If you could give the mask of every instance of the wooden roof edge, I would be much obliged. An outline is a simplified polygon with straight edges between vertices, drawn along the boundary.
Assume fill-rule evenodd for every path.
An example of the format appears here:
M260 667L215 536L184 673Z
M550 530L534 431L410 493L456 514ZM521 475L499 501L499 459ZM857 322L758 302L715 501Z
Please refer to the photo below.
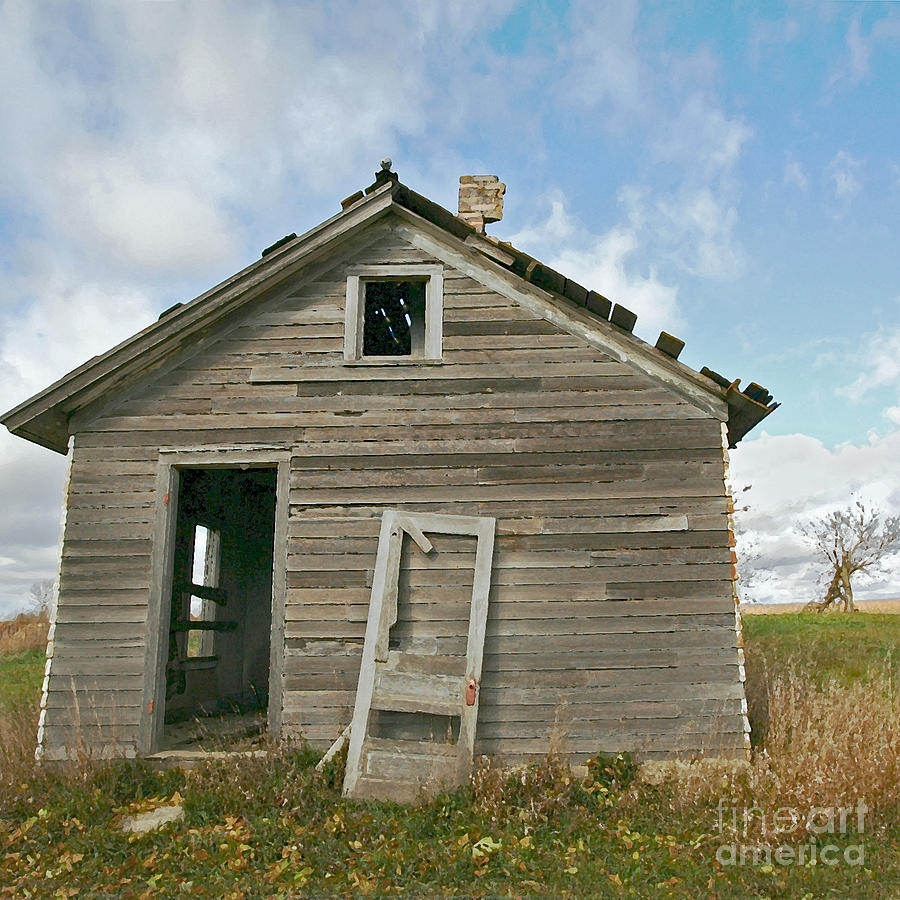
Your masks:
M682 398L723 422L728 417L724 389L695 370L630 333L593 314L589 308L520 277L508 267L481 253L466 242L464 246L453 249L446 242L442 229L404 208L402 215L411 219L405 238L415 244L420 240L423 251L447 256L452 265L546 319L558 327L609 353L612 357L631 365L678 393ZM416 236L431 231L427 240ZM439 249L435 239L443 242Z
M394 186L389 183L376 189L357 202L294 239L267 254L185 304L170 309L168 313L104 353L94 357L67 373L47 387L0 415L0 422L12 433L65 454L67 449L43 427L36 431L26 425L37 425L39 419L59 405L94 384L105 379L113 379L118 369L143 352L168 341L182 346L186 331L207 327L233 310L232 300L245 297L248 289L271 281L282 272L293 268L321 243L329 244L345 235L349 231L367 223L391 207Z
M740 379L729 385L725 393L729 411L728 426L728 441L730 450L735 448L741 439L782 404L772 401L771 395L758 385L752 384L742 391L739 387Z
M66 413L59 406L106 381L102 390L126 382L136 377L127 364L149 349L165 354L167 344L176 349L183 346L186 333L209 327L307 261L310 254L321 252L353 230L395 206L457 239L484 263L517 277L534 292L568 302L559 312L569 319L571 333L590 339L584 325L600 332L603 342L612 343L621 359L635 354L648 364L657 378L675 386L687 384L686 399L696 403L698 390L712 399L713 405L727 403L730 441L736 443L754 426L777 407L763 388L756 384L732 397L728 381L705 367L699 372L679 361L671 351L651 345L631 333L636 315L546 266L510 244L485 235L444 208L400 183L395 173L381 171L363 195L355 194L344 201L341 211L298 237L289 236L270 246L262 257L184 305L171 307L158 320L101 355L96 356L0 416L0 421L13 433L61 453L68 452L63 436Z
M484 234L449 211L395 180L394 201L410 212L423 218L475 248L481 243L488 245L480 251L493 263L511 272L545 293L573 303L580 312L584 312L602 328L608 338L651 361L654 369L658 368L684 379L719 400L728 403L729 439L733 446L764 418L779 406L765 389L753 382L737 397L729 394L730 382L705 366L699 371L680 361L678 357L684 347L684 342L663 331L654 346L633 335L633 329L637 316L632 311L577 283L509 243ZM739 418L732 422L732 409Z

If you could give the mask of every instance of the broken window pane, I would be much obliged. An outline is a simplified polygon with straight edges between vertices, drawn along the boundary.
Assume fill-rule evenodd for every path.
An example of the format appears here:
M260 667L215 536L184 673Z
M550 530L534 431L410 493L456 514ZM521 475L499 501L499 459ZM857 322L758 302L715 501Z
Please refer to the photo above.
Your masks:
M191 563L191 578L192 584L199 587L208 586L217 587L219 562L219 533L202 525L196 525L194 529L193 549ZM186 656L192 658L212 656L214 652L214 633L210 631L190 630L187 637ZM190 598L190 620L195 621L210 621L216 619L216 607L213 601L193 595Z
M407 356L424 354L425 341L425 281L367 281L365 285L365 301L363 331L363 356Z
M206 553L209 533L209 529L201 525L195 526L191 572L192 583L196 585L205 585ZM203 601L200 597L191 596L191 619L197 619L201 617Z

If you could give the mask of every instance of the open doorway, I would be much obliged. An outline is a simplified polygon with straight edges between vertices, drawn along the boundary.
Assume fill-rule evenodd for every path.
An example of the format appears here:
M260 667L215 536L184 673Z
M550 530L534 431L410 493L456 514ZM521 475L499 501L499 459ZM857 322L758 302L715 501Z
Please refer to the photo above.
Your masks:
M160 749L249 749L261 741L265 731L269 692L277 467L243 467L237 468L215 467L180 468L171 575L171 598L165 671L165 707Z

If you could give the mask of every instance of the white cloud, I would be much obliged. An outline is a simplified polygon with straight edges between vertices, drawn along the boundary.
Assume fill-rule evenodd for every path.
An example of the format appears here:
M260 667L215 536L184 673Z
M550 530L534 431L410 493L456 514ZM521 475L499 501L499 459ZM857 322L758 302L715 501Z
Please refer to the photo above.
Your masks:
M857 15L850 21L845 38L847 52L834 69L827 85L831 87L845 81L854 87L867 80L871 73L871 56L881 41L893 41L900 37L900 19L890 13L873 23L868 34L864 34L861 28L861 16Z
M562 103L598 114L604 128L618 134L639 128L643 131L641 139L656 164L683 166L685 178L705 185L733 168L754 131L741 117L726 115L715 91L719 77L718 60L704 48L684 55L645 39L638 29L640 10L637 0L581 0L572 4L570 19L574 40L561 47L556 90Z
M859 357L859 365L862 370L855 380L847 386L837 392L852 400L859 401L870 392L885 387L895 387L900 393L900 326L890 330L884 330L871 335L864 341ZM890 417L890 411L885 413Z
M568 277L630 309L639 316L636 332L649 336L662 329L670 330L678 327L681 321L677 305L677 288L661 281L652 267L644 267L641 262L643 256L639 242L640 227L629 221L598 235L590 233L568 212L565 198L557 194L548 199L550 210L546 218L510 237L512 243Z
M801 164L796 159L790 158L785 163L783 178L783 183L788 186L792 185L805 192L808 188L808 178Z
M835 197L839 202L848 203L856 196L860 189L861 185L857 176L861 168L861 161L856 159L848 152L844 150L840 150L826 167L825 171L826 175L831 181L833 185Z
M94 252L111 255L116 269L124 263L133 273L145 268L157 277L169 271L183 274L192 270L203 270L237 256L238 248L234 226L217 204L203 198L187 184L165 179L158 180L138 170L133 161L106 155L77 156L73 154L60 161L57 181L62 186L64 209L79 208L92 227L86 232L74 221L57 219L57 227L66 233L70 240Z
M551 194L544 202L549 208L545 218L532 223L509 238L511 242L576 281L631 309L639 316L636 332L654 340L659 330L676 330L684 324L678 305L678 286L673 277L674 271L706 279L726 280L738 277L745 265L744 254L735 235L737 212L710 189L683 187L675 193L653 193L647 188L633 185L622 188L617 195L622 221L599 234L591 232L569 212L567 200L561 193ZM666 265L668 274L661 274L660 266Z
M798 39L801 33L800 25L796 19L785 18L779 19L758 21L753 27L749 44L749 54L755 68L759 66L763 56L776 53L780 55L784 54L786 47Z
M660 131L654 143L654 152L661 161L677 161L690 168L693 178L699 176L710 180L732 169L737 163L745 145L754 132L741 118L727 117L709 90L693 89L687 97L674 105L674 109L661 108Z
M556 89L562 102L577 108L602 112L601 123L616 133L640 127L643 131L641 139L656 164L682 166L685 179L706 185L733 169L753 131L741 116L729 116L723 110L716 91L719 75L717 59L705 48L686 55L641 39L637 31L639 8L636 0L597 3L584 0L573 4L571 18L575 39L560 51L559 81Z
M557 91L562 102L597 118L619 140L630 134L635 141L633 152L653 171L666 173L662 178L641 178L641 184L623 187L618 198L629 219L626 229L636 237L636 247L629 250L632 265L641 256L671 263L689 275L713 279L733 279L744 269L745 255L738 236L738 202L740 193L736 173L746 146L755 132L742 116L726 113L716 91L720 80L718 59L704 48L686 55L644 40L637 30L639 10L636 2L599 4L584 2L573 5L572 22L578 39L561 54ZM668 187L652 190L647 186L656 180Z
M3 549L3 575L0 579L0 620L28 605L30 588L33 583L55 577L65 468L65 460L62 456L13 437L3 429L0 433L0 507L3 511L0 521L0 545Z
M670 257L675 264L688 273L702 278L730 280L742 273L745 263L744 252L735 234L737 223L737 208L709 187L685 188L673 194L658 197L655 208L645 209L641 217L649 234L654 237L660 251Z
M848 443L829 449L821 441L804 434L773 436L764 432L756 439L743 441L731 455L732 482L738 492L736 505L749 504L749 511L737 513L739 526L747 538L758 547L761 555L757 565L771 574L771 578L757 586L754 599L778 602L804 602L818 597L817 578L823 569L811 549L796 533L796 526L837 507L847 505L853 493L877 505L887 514L900 514L900 495L896 475L897 460L900 456L900 430L881 437L872 435L869 442L859 445ZM859 595L900 596L900 560L886 576L868 585L860 584ZM748 483L753 488L744 495L739 490Z
M0 73L9 88L0 97L4 134L0 157L5 182L0 189L52 235L76 241L84 253L103 258L105 266L177 271L227 265L250 224L269 219L273 210L292 210L340 187L364 164L368 171L405 136L422 133L430 120L437 88L431 73L449 65L448 57L464 36L478 49L482 25L502 16L507 3L487 4L475 22L437 4L416 4L416 15L404 15L403 4L387 18L374 5L325 10L316 4L236 3L223 0L212 15L208 4L126 4L74 5L69 16L48 17L30 3L9 2L0 9ZM449 79L440 100L461 117L479 98L465 89L466 76Z
M0 386L0 406L10 406L55 380L90 357L103 352L155 320L156 304L147 294L125 284L119 286L94 284L80 280L77 271L63 267L52 260L46 260L46 271L30 273L24 280L28 289L34 292L23 314L7 312L0 320L0 370L5 370L12 378Z
M852 20L847 33L846 42L848 50L847 67L847 75L853 83L859 83L869 74L869 65L870 49L868 44L863 38L860 32L858 16Z
M526 227L511 237L510 242L525 249L527 247L545 247L558 249L568 244L579 231L583 231L568 211L566 198L559 191L550 195L545 201L550 207L550 212L544 220ZM537 256L537 250L532 254Z
M636 31L639 8L637 0L604 0L604 2L577 2L572 5L571 21L574 40L564 48L567 62L564 88L566 99L580 106L604 109L608 126L618 129L623 128L648 111L652 90L652 72L642 56Z
M683 323L677 307L677 288L662 282L653 268L641 269L634 262L638 247L636 234L625 227L609 231L577 249L577 245L561 250L553 259L552 266L582 284L622 304L638 315L638 332L653 338L661 329L676 329Z

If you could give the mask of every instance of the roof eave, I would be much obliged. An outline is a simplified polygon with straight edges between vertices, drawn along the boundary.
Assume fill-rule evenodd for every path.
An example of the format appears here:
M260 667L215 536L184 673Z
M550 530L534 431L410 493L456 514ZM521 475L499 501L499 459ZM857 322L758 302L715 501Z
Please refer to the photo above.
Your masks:
M493 240L436 203L398 182L394 198L407 214L430 223L464 242L469 247L479 247L481 262L500 271L512 273L528 285L530 289L557 303L564 303L569 307L563 313L580 321L632 354L638 354L662 380L679 388L685 398L696 403L698 390L709 397L728 427L729 445L733 448L755 426L778 407L765 390L754 384L748 388L749 394L739 390L739 381L730 382L705 367L699 372L677 359L677 354L673 355L649 344L590 308L594 293L542 264L532 257L507 243Z
M63 454L68 452L68 432L64 425L65 441L60 434L59 423L64 422L71 411L62 408L70 400L76 407L79 395L91 388L103 391L126 380L121 374L128 362L151 350L164 357L168 348L176 349L183 344L186 331L210 326L232 311L252 294L259 294L290 275L299 265L308 263L313 253L317 256L350 231L370 222L387 212L393 204L394 185L389 183L378 188L329 219L249 265L234 275L100 355L75 368L43 390L10 409L0 417L0 422L12 433Z
M726 398L728 405L728 420L727 424L729 449L734 449L743 438L778 407L780 403L771 403L767 404L753 399L740 391L735 383L726 391Z
M728 439L732 447L778 406L763 388L753 384L746 391L705 367L700 373L676 359L681 346L674 354L655 348L631 333L635 316L625 310L631 321L622 328L594 305L600 301L608 314L609 301L549 268L510 245L489 238L447 210L399 182L394 173L379 173L367 192L347 199L339 213L300 236L282 239L250 265L103 354L74 369L42 391L0 416L0 421L14 434L64 454L68 451L68 415L115 387L127 384L184 347L187 338L210 329L246 301L260 296L327 252L335 241L392 210L446 242L447 235L461 242L454 252L501 277L508 289L525 298L542 302L549 320L592 343L604 346L620 359L638 361L641 367L703 410L728 423Z

